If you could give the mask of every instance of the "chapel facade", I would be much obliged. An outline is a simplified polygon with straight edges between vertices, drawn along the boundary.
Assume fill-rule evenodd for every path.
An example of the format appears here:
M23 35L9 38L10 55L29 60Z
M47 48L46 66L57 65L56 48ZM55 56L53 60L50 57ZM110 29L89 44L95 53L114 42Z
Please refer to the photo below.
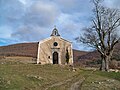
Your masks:
M57 27L55 27L52 32L52 33L49 38L43 40L39 42L38 48L37 63L38 64L67 64L65 63L72 65L73 63L73 57L72 44L71 42L62 38L61 37L57 29L55 28ZM68 59L69 59L67 63L66 60Z

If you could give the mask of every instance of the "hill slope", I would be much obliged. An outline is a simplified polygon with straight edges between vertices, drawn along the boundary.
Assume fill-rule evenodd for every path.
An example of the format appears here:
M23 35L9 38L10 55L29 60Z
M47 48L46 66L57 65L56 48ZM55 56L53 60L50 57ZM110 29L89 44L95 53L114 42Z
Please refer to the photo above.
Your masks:
M38 42L33 42L35 43L30 42L32 43L22 43L16 44L5 46L1 46L0 49L0 56L24 56L37 57ZM78 60L78 57L84 55L88 53L88 52L76 50L73 49L74 60L76 60L74 61Z
M5 46L1 46L0 49L0 56L22 56L35 57L36 59L37 55L38 42L32 42L34 43L30 42L32 43L23 43L11 45ZM78 63L79 61L81 64L81 60L83 62L87 61L98 60L100 57L99 53L96 51L91 52L81 51L73 49L74 63ZM112 58L119 60L120 60L120 43L118 43L115 48L114 53L114 57Z
M0 49L0 56L24 56L37 57L37 54L38 42L33 42L35 43L30 42L32 43L24 43L16 44L5 46L1 46Z
M83 55L78 58L79 60L96 60L96 59L99 59L100 57L99 53L97 51L88 52L88 53L86 53L85 55ZM120 43L117 44L117 45L116 45L113 53L113 57L115 57L118 58L119 57L120 60L120 57L119 56L120 56ZM118 56L118 57L117 56Z
M0 90L120 90L120 73L110 72L105 72L95 71L92 69L79 69L78 67L77 71L73 72L74 71L70 71L69 67L65 66L55 65L44 65L26 64L19 64L14 63L10 64L1 64L0 67Z

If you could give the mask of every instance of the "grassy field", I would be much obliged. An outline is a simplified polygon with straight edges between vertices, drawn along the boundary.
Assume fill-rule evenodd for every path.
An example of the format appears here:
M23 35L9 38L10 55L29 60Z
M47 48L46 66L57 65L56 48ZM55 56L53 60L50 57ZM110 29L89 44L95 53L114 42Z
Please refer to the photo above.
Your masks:
M30 64L20 63L22 62L9 61L2 63L0 60L0 90L120 90L120 72L117 73L113 72L105 72L95 71L92 69L83 69L77 68L77 70L72 72L68 66L52 65L42 65Z

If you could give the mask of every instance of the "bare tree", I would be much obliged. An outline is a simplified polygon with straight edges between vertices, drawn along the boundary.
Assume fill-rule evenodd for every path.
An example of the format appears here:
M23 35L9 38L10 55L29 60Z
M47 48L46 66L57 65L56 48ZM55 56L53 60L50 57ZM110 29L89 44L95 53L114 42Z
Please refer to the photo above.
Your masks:
M100 70L104 71L108 71L109 69L109 62L112 56L115 45L117 44L120 39L120 38L117 34L118 27L120 26L120 13L118 9L113 9L105 7L101 4L101 0L92 0L93 4L94 4L94 8L93 11L94 15L92 19L92 24L89 28L85 28L84 30L84 34L81 36L77 38L76 39L76 40L88 45L94 48L100 53L101 57L101 63L102 61L101 65Z

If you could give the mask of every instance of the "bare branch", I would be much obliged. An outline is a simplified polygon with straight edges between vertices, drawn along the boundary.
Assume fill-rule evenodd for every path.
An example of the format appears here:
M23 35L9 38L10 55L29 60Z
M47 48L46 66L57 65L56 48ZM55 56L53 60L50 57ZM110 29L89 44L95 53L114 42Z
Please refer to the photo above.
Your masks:
M115 32L120 25L120 11L117 9L113 9L102 6L101 3L102 0L92 0L95 7L94 8L94 16L92 20L92 24L94 25L88 28L82 29L86 32L80 37L79 36L79 41L83 42L85 44L89 45L91 47L96 48L96 49L101 55L102 61L103 59L106 64L110 59L112 57L112 53L116 44L120 41L120 36L118 37L117 38L116 32ZM108 63L104 69L107 70L108 66Z

